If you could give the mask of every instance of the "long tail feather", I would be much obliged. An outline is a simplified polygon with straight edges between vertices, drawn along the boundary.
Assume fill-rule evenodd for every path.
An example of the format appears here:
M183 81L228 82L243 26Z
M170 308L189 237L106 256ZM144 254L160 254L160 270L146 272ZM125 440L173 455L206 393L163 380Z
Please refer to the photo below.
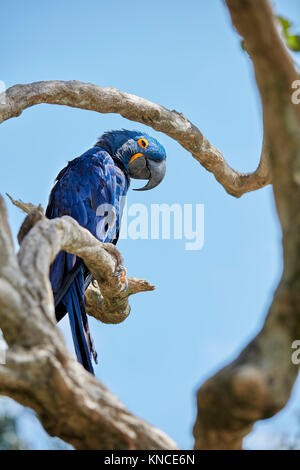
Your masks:
M57 307L65 295L73 281L79 272L82 268L82 261L78 259L72 269L65 278L63 283L58 292L55 293L54 298L55 307Z
M91 358L92 354L94 357L96 363L97 361L97 356L93 346L89 331L87 316L84 303L84 284L82 272L76 276L67 293L62 301L68 312L74 345L75 351L79 362L90 372L94 374Z

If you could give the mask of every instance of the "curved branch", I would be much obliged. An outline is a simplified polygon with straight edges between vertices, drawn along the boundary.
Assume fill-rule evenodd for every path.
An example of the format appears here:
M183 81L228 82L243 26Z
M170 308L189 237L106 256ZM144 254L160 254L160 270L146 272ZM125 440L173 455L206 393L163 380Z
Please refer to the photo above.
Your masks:
M247 192L258 189L270 183L271 179L268 162L268 154L265 144L262 151L261 161L256 171L252 173L241 173L230 167L225 160L221 152L212 145L202 134L198 128L185 118L183 114L179 113L175 110L171 111L160 105L134 95L129 94L110 87L101 87L93 84L74 81L42 81L29 84L12 86L0 98L0 123L10 118L19 116L24 109L42 103L62 105L94 111L101 113L117 113L127 119L145 124L156 130L166 134L175 140L191 153L196 160L209 171L213 173L218 182L222 185L229 194L238 197Z
M299 204L300 184L299 172L300 164L300 107L295 106L291 100L291 86L297 75L295 68L286 48L281 39L271 7L268 0L226 0L234 25L245 40L246 48L252 59L263 105L264 127L270 150L275 199L283 232L284 262L284 271L262 330L242 352L238 358L211 378L199 389L197 397L198 407L198 414L194 428L195 449L241 449L243 437L250 432L255 421L271 417L286 405L298 372L298 367L291 362L292 342L300 337L300 236L300 208Z
M156 288L145 280L134 278L127 278L126 285L121 284L116 277L113 279L111 275L105 276L105 269L95 257L94 253L100 249L112 256L118 265L122 264L122 255L114 245L107 243L101 243L92 236L90 239L90 245L85 246L86 253L79 255L85 262L87 266L96 261L98 271L107 278L107 287L101 279L102 294L96 279L91 283L86 292L86 301L87 313L104 323L116 324L122 322L128 317L130 310L127 300L129 296L141 292L151 291ZM38 222L46 220L42 206L35 206L31 203L25 203L20 200L16 200L7 194L12 203L23 211L28 214L22 224L18 234L18 239L20 246L25 237ZM56 246L57 240L48 238L41 244L41 231L47 231L49 227L43 223L43 230L40 223L39 230L30 233L30 244L29 249L30 257L39 259L41 255L45 256L46 251L44 245ZM75 221L76 230L72 234L72 239L67 248L63 248L63 240L59 241L61 249L70 250L70 244L74 250L74 254L78 255L77 246L73 241L79 239L81 244L82 237L81 228ZM71 217L57 219L64 225L59 229L69 231L68 224L75 222ZM112 281L115 286L119 286L120 290L116 293L116 288L111 285ZM27 250L28 241L27 239L23 252ZM26 256L25 267L28 261ZM50 221L50 227L54 223ZM56 237L58 232L54 231ZM28 262L30 266L31 258ZM49 265L52 259L49 259ZM82 232L86 235L86 231Z
M111 324L117 324L123 322L128 316L130 312L130 309L121 309L119 308L108 310L106 302L96 280L90 284L87 290L85 296L86 308L87 314L99 320L104 323ZM119 294L126 299L131 295L141 292L151 291L156 288L145 280L130 277L126 279L128 284L126 291Z
M103 302L108 309L116 308L121 313L128 310L127 297L134 291L143 290L144 282L138 280L127 296L122 291L119 280L111 276L118 261L113 252L108 250L86 230L81 227L70 217L50 220L43 217L27 234L23 240L18 256L15 255L7 219L4 201L0 197L0 325L9 348L6 357L6 365L0 365L0 394L4 394L35 410L48 433L60 437L80 449L176 449L176 444L162 432L141 419L130 414L115 396L100 382L83 368L68 352L61 334L55 325L53 299L49 278L49 264L62 248L82 257L102 286Z
M146 280L128 279L128 288L121 282L120 277L113 276L122 261L121 254L113 244L99 242L88 230L82 227L71 217L65 216L54 219L48 219L43 216L24 238L18 254L19 265L21 270L34 287L37 282L42 283L39 294L42 298L45 294L49 302L49 291L52 292L49 282L48 275L50 265L60 251L66 251L76 255L83 260L88 269L101 287L101 294L93 305L97 307L98 312L94 316L101 319L101 312L105 319L111 318L110 323L118 323L126 318L130 312L128 297L135 293L155 289ZM91 314L91 307L89 303L89 311ZM49 288L45 290L46 283ZM90 288L93 292L96 288ZM39 276L37 280L37 269Z

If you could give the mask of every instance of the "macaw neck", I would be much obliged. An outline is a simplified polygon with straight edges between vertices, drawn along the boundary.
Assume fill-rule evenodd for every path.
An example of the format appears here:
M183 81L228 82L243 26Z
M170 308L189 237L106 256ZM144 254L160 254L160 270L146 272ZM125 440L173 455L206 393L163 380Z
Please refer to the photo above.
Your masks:
M135 151L134 146L134 142L131 137L130 139L127 131L117 131L110 133L106 133L101 136L95 145L106 151L115 160L121 161L125 168L127 168L132 155Z
M127 165L124 165L123 161L117 157L112 156L112 158L114 161L115 165L119 167L124 174L126 178L127 182L127 186L129 189L130 183L130 178L129 171Z
M127 181L127 186L129 189L130 181L130 177L128 167L128 165L122 161L124 160L122 159L117 155L114 155L108 145L95 145L96 148L106 151L111 157L113 160L116 166L121 169L125 176Z

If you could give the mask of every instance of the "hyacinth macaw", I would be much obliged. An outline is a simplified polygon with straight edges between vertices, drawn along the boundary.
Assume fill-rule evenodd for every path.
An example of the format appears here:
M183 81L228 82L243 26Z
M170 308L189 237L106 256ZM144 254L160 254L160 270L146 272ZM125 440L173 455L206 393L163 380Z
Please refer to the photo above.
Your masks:
M144 133L126 130L118 130L104 133L98 140L96 145L80 156L72 160L58 175L54 186L51 192L46 212L47 218L54 218L66 215L73 217L79 224L87 229L102 242L116 243L118 239L124 201L130 182L131 178L148 180L147 184L137 190L148 190L157 186L164 178L166 167L166 152L162 145L155 139ZM92 356L97 364L97 357L90 334L84 300L85 290L91 280L91 276L81 259L71 254L64 252L60 252L52 264L50 271L50 278L54 296L56 320L60 320L68 313L75 350L78 360L89 372L93 373ZM107 222L107 213L97 208L106 206L114 208L113 224Z

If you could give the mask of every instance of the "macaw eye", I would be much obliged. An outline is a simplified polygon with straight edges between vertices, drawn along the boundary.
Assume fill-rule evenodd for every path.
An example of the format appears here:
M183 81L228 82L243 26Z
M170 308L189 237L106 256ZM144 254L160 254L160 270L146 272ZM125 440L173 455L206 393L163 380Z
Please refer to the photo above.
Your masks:
M138 145L142 148L147 148L149 144L147 140L145 138L141 138L137 140Z

